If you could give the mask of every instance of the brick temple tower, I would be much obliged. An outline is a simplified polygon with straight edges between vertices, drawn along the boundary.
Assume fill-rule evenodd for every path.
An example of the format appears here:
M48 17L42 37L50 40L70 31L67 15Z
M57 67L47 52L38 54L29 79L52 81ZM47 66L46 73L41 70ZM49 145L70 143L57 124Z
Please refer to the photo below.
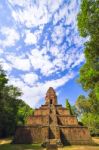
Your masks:
M92 142L90 134L87 127L86 127L79 125L79 124L76 117L70 114L69 110L57 104L57 98L56 93L52 87L50 87L47 92L45 98L45 105L42 105L39 109L35 109L34 115L28 117L27 119L27 123L25 126L21 126L17 127L14 139L14 143L41 143L44 145L52 144L56 144L59 146L71 144L92 144Z
M52 87L50 87L47 92L46 94L45 101L46 101L45 104L48 105L50 104L51 106L51 104L56 105L57 105L57 98L56 93Z

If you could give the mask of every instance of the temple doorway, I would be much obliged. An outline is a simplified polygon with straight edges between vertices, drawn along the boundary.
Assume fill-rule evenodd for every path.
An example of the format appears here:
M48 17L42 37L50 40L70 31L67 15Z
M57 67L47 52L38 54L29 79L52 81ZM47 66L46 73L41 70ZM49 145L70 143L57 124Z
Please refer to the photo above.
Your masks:
M52 104L52 99L50 99L50 104Z

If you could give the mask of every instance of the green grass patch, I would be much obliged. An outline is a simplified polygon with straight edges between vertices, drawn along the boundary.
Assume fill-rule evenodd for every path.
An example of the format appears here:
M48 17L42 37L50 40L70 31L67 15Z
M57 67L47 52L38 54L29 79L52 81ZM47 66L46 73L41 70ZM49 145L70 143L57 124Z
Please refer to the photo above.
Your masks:
M41 147L41 144L11 144L11 143L13 139L13 137L9 137L9 138L0 139L0 150L43 150L45 149Z
M0 150L44 150L41 146L40 144L1 144L0 146Z

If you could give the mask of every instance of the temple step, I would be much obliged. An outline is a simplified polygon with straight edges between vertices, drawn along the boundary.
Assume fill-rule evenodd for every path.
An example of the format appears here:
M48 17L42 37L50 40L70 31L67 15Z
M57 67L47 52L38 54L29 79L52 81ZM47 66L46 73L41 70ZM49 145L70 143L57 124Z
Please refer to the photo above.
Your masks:
M46 148L48 149L46 150L58 150L58 148L56 144L48 144Z
M57 142L57 139L50 139L49 142L51 145L54 144L58 143Z
M51 128L49 130L49 139L54 139L55 137L54 130L55 129Z

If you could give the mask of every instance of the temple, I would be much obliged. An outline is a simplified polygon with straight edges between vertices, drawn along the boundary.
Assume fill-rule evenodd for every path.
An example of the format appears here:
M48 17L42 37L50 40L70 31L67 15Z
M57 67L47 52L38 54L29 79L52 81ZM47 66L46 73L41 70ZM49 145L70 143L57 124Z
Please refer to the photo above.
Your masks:
M68 110L57 103L57 97L56 93L52 87L50 87L47 92L45 98L45 104L40 107L39 109L35 109L33 116L29 116L27 119L27 124L24 126L19 126L17 127L14 139L14 143L42 143L43 145L52 144L56 144L60 146L63 145L69 145L76 144L74 145L81 144L91 144L92 142L91 138L90 133L88 130L88 128L80 125L79 124L76 117L70 114L69 110Z

